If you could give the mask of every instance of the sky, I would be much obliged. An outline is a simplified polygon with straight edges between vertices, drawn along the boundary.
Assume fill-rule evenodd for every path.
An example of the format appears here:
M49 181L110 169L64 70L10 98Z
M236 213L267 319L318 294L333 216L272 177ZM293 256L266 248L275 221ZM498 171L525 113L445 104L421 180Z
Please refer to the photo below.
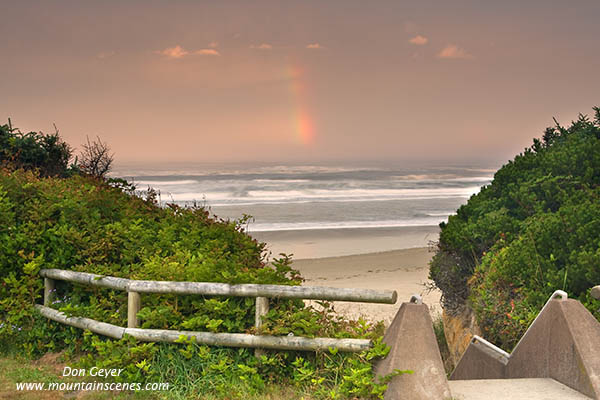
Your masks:
M55 123L64 139L79 150L87 137L99 137L110 145L118 163L229 162L252 161L280 162L427 161L475 162L480 161L504 162L525 149L555 118L564 125L600 103L600 4L597 0L465 1L246 0L100 1L0 1L0 124L9 119L22 130L52 132Z

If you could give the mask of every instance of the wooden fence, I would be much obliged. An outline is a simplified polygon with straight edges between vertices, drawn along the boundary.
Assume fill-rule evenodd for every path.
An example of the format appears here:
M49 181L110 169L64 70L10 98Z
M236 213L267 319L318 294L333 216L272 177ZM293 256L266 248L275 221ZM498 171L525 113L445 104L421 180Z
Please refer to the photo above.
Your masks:
M35 305L41 315L52 320L120 340L125 335L130 335L139 340L155 342L177 342L182 335L194 339L201 344L234 347L247 347L259 349L304 350L312 351L336 348L341 351L354 352L363 351L371 346L370 340L363 339L310 338L294 336L277 336L230 333L195 332L158 329L140 329L137 314L141 308L141 293L185 294L215 296L256 297L255 327L260 328L263 316L269 311L269 298L305 299L393 304L397 301L397 291L384 291L365 289L249 284L232 285L223 283L156 281L134 280L59 269L42 269L39 274L44 278L44 305ZM86 285L120 290L128 292L128 323L126 328L82 317L69 317L61 312L49 307L53 299L56 280L68 281Z

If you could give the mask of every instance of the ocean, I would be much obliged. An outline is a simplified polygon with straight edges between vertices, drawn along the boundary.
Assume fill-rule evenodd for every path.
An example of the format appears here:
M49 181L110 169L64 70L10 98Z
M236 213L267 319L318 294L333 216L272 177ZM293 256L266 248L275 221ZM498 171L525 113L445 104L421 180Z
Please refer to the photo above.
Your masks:
M253 216L246 229L251 232L407 227L434 226L444 221L484 185L491 183L495 169L475 166L446 166L424 167L321 165L231 164L187 164L162 166L118 166L111 175L121 177L134 184L138 190L147 190L150 186L158 191L161 204L174 203L181 205L203 205L219 218L238 219L247 214Z

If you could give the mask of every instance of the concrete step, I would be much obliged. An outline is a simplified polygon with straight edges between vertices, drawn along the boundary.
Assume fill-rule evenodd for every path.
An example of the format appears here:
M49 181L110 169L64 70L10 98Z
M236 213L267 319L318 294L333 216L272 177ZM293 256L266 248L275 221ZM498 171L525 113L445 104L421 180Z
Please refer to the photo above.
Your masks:
M524 400L575 400L590 399L590 398L550 378L525 378L523 379L491 379L469 380L450 380L449 383L453 400L493 400L497 399Z

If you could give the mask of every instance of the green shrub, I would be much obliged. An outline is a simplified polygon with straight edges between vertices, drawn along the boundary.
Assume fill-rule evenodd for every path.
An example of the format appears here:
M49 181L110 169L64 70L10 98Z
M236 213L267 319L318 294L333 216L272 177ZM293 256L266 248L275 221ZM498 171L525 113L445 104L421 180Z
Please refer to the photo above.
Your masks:
M270 352L258 361L250 350L211 348L190 343L174 344L155 344L139 343L127 337L117 341L47 320L36 313L33 305L42 301L43 287L39 272L41 268L68 269L133 279L298 285L303 280L291 266L291 259L285 255L267 264L265 247L243 231L243 222L215 220L204 208L158 207L151 193L144 199L132 195L135 189L120 181L108 181L77 175L64 179L43 177L33 171L0 171L0 308L0 351L38 356L50 351L65 351L65 356L79 367L124 368L124 373L116 379L133 382L178 382L177 396L215 395L223 397L234 388L240 388L241 393L258 393L271 383L286 383L311 392L323 387L320 397L380 397L386 383L374 383L371 360L385 352L386 347L379 342L371 351L359 355L298 352ZM139 316L143 328L223 332L254 333L254 298L210 297L189 295L143 294ZM261 333L282 335L381 338L382 326L337 317L326 302L321 310L316 310L297 300L272 300ZM121 326L127 325L127 296L125 292L58 281L52 306L70 315L86 317Z
M13 168L22 168L28 170L38 170L42 176L65 176L75 171L77 167L69 167L69 162L72 155L72 148L65 142L61 139L57 130L52 134L45 134L41 132L34 132L22 133L17 129L13 128L9 120L9 125L0 125L0 166L9 166Z
M487 338L506 348L512 348L553 291L559 289L566 290L570 296L578 299L598 317L598 301L590 298L589 289L600 282L600 159L600 109L594 107L595 117L593 121L582 115L568 129L559 125L546 129L542 141L534 139L534 144L496 172L492 183L470 198L467 204L459 208L456 215L450 216L447 224L441 224L441 232L437 252L430 264L430 276L443 291L444 308L452 312L469 301Z

